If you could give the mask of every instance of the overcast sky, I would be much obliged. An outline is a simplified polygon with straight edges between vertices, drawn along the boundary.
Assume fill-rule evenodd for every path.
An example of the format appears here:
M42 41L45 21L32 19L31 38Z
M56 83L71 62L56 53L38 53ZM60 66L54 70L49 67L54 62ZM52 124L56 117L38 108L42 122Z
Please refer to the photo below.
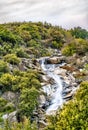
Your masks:
M10 22L15 21L44 21L42 22L46 21L55 25L59 25L65 28L70 28L76 26L80 26L84 28L88 29L88 0L0 0L0 23Z

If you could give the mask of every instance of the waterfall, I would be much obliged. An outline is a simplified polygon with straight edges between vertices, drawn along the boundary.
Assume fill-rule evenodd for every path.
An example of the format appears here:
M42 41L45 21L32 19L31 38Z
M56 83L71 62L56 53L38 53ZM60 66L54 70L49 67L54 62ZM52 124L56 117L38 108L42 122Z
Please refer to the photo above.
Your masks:
M59 107L61 107L63 103L62 94L62 88L63 90L62 82L59 76L60 75L58 75L54 73L55 65L53 64L48 64L50 65L45 64L45 59L42 59L41 62L41 67L44 72L48 75L48 77L52 78L54 80L54 84L51 88L51 86L44 86L43 89L46 94L47 92L47 95L50 95L51 99L51 103L46 110L46 114L51 114L56 111ZM52 91L51 93L49 92Z
M51 104L48 108L46 112L48 114L52 111L54 111L58 109L58 107L62 105L63 104L62 93L62 84L61 80L59 76L53 73L51 73L50 76L55 80L56 84L56 91L53 93L52 98Z

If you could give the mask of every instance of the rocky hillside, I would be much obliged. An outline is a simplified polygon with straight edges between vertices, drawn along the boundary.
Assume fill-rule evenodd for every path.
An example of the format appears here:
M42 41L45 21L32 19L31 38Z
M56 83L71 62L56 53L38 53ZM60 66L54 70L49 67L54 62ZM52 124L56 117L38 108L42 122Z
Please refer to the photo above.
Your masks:
M88 31L79 27L70 30L66 30L58 26L52 26L51 24L38 22L39 23L35 23L29 22L30 23L23 22L25 23L15 23L1 24L0 27L0 126L0 130L8 129L15 130L13 129L26 130L35 130L39 129L56 130L60 129L61 130L72 130L78 129L83 130L87 130L88 122L87 124L88 117L86 116L88 112L87 94L88 90L88 35ZM46 116L45 112L48 106L46 104L47 100L49 100L49 96L47 97L45 92L42 90L42 86L50 84L51 86L56 83L54 83L52 78L48 77L42 69L40 61L41 57L47 57L45 63L47 65L56 65L54 72L55 74L60 75L63 80L64 91L63 92L64 98L67 102L62 108L58 110L57 115L51 116ZM75 93L73 93L73 87L79 88L75 97ZM3 124L6 119L6 125ZM14 127L14 122L16 123L16 127ZM22 123L24 123L24 129ZM69 102L68 100L72 100ZM3 127L5 126L8 128ZM71 123L70 121L71 118Z

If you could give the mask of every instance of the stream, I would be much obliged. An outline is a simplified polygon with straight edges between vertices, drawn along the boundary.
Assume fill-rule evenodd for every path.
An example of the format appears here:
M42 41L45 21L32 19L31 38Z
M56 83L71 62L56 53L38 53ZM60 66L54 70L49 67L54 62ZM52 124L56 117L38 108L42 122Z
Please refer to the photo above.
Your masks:
M54 72L56 65L54 64L47 64L45 63L45 59L42 59L41 62L41 66L42 70L46 73L47 76L53 79L54 83L52 86L51 84L47 86L43 86L43 90L49 97L50 95L50 104L47 108L46 110L46 114L50 114L49 115L56 111L59 107L61 107L64 101L62 95L63 85L62 81L63 82L60 77L60 76L54 73Z
M67 101L71 99L72 99L73 96L77 88L77 84L73 75L73 74L66 70L62 68L61 67L67 64L64 62L56 64L54 63L49 63L45 62L51 57L46 57L44 58L45 57L41 58L39 62L40 62L40 64L41 68L45 75L44 74L45 78L44 76L45 79L44 80L50 79L53 82L46 82L46 84L42 86L43 92L47 95L45 96L46 100L44 104L45 106L45 108L44 108L46 115L48 115L55 114L58 109L61 108L62 108L63 104ZM54 57L52 58L56 58L58 57ZM58 58L60 58L59 56Z

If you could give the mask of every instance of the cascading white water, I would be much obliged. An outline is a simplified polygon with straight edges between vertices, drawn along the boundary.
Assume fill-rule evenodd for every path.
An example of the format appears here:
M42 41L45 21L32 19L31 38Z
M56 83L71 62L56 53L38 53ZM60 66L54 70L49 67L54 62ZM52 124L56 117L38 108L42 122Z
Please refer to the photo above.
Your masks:
M56 84L56 90L57 91L53 92L51 104L47 110L46 113L48 114L53 111L57 110L59 106L61 106L63 104L62 93L62 84L61 80L59 76L53 73L48 74L51 76L49 77L51 77L55 80Z
M41 69L42 67L43 71L47 71L47 69L45 67L44 62L45 64L45 59L42 59L41 62Z
M51 78L54 80L55 84L54 83L53 88L50 88L50 86L44 86L44 92L45 92L49 95L51 96L51 100L51 105L47 108L46 113L47 114L51 114L57 110L61 105L62 107L63 102L62 95L62 91L63 85L62 87L62 82L59 76L54 73L55 65L54 64L52 65L45 65L44 62L45 64L45 59L42 59L41 62L41 67L46 74ZM49 90L52 91L51 95L50 94Z

